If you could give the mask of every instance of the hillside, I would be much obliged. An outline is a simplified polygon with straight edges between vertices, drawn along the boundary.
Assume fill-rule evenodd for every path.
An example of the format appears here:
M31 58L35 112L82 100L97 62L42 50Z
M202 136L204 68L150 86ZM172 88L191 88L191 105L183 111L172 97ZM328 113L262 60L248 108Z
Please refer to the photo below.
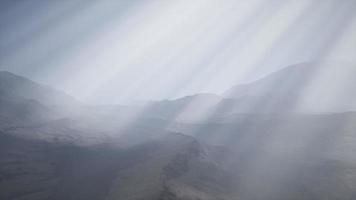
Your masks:
M282 69L250 83L243 85L236 85L224 93L224 97L240 100L240 105L248 108L243 112L303 112L307 113L344 112L356 110L356 91L355 93L356 82L354 77L356 77L356 65L348 63L330 62L307 62L286 67Z
M12 101L29 100L34 100L39 102L42 104L50 106L57 105L71 105L79 103L77 100L61 91L54 89L42 84L37 83L21 76L18 76L9 72L4 71L0 71L0 95L1 99L8 99Z

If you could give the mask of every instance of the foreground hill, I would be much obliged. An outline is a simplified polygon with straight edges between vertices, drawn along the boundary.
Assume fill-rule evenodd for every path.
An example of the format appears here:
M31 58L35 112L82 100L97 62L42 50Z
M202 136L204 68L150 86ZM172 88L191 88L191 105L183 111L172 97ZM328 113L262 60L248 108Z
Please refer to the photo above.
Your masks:
M356 194L356 172L355 143L356 139L354 123L356 118L351 113L325 116L297 116L278 118L270 118L266 116L257 116L245 122L227 123L184 125L185 133L195 134L198 140L190 136L175 133L163 134L154 134L155 136L123 148L113 142L84 146L64 141L46 141L27 138L1 133L0 174L0 197L6 199L96 199L167 200L171 199L182 200L191 200L200 199L204 200L223 199L227 200L244 199L282 200L287 199L353 199ZM220 146L206 144L220 141ZM122 143L122 138L117 138L118 143ZM135 136L129 139L136 141Z
M233 196L237 199L269 199L274 200L281 199L352 199L356 197L356 113L347 113L315 115L271 115L267 114L261 115L237 115L220 121L196 124L177 124L170 126L171 130L180 131L195 137L200 141L221 146L229 150L224 161L224 169L228 171L232 180L236 181L232 184L235 188Z
M0 134L0 149L0 195L0 199L57 200L64 199L73 200L84 199L89 200L112 199L179 199L217 199L227 191L225 178L227 177L214 161L215 157L206 152L217 152L208 150L197 142L194 138L180 134L173 134L161 137L126 149L122 149L116 146L104 145L81 147L76 145L63 143L52 143Z

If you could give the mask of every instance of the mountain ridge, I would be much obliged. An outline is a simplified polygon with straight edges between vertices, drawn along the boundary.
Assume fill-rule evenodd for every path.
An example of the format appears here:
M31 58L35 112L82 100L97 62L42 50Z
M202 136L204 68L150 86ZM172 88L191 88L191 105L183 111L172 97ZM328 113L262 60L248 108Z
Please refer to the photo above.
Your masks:
M268 112L282 110L297 112L343 112L356 110L356 93L354 89L356 85L354 78L356 75L356 65L348 63L328 62L304 62L298 64L292 65L281 69L265 76L255 81L246 84L233 86L223 94L225 98L230 98L240 100L246 103L251 107L260 107Z
M49 86L35 82L25 77L17 75L7 71L0 71L0 92L1 98L10 98L13 100L20 99L31 100L35 100L40 102L45 105L49 106L68 105L75 105L79 103L74 97L72 97L64 92L53 88Z

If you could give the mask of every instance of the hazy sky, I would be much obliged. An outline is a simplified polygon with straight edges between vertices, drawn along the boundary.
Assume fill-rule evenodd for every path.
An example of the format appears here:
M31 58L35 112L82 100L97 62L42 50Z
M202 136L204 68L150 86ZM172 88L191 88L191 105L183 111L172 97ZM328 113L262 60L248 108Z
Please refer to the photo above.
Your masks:
M291 64L318 59L329 59L356 62L356 0L206 0L106 0L101 1L87 0L63 0L59 1L27 0L0 0L0 69L10 71L63 90L82 100L102 103L125 102L129 100L173 98L198 92L207 92L222 93L234 84L249 81Z

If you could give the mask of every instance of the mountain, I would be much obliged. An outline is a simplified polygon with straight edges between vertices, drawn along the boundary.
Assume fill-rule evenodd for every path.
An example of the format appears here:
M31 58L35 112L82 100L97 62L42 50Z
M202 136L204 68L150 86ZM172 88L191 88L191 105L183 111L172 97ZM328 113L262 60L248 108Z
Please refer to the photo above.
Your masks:
M284 69L253 83L236 87L223 97L212 94L198 94L177 99L155 102L142 106L87 106L79 104L64 104L53 106L49 97L64 94L48 88L44 89L41 85L15 75L5 73L2 83L12 82L13 87L5 87L3 83L0 107L0 199L48 200L66 199L107 200L121 199L142 200L207 200L262 199L266 200L333 199L347 200L356 198L356 160L355 156L356 130L356 114L352 112L328 114L301 114L292 109L296 101L295 97L302 94L303 89L321 89L311 84L306 87L296 87L304 84L310 72L310 63L305 63ZM39 94L23 95L20 88L27 88L22 84L16 84L17 81L32 85ZM290 77L297 77L285 90L278 86L272 89L278 83L290 80ZM351 77L353 68L344 68L340 81ZM330 80L335 74L324 72ZM282 99L286 104L277 101L277 97ZM58 109L67 111L59 114ZM351 102L348 96L344 102Z
M81 104L72 97L62 92L44 85L35 82L23 77L4 71L0 71L0 129L5 130L9 128L19 127L42 123L62 118L65 110L70 110L69 107L75 107Z
M318 62L307 62L285 67L262 78L247 84L233 86L221 96L213 94L198 94L184 97L172 100L159 101L146 105L142 116L153 116L170 121L185 122L194 123L192 122L214 121L228 118L237 114L265 114L308 113L328 113L356 111L356 75L356 65L348 63L336 62Z
M1 72L0 80L1 90L0 112L3 117L0 126L0 165L0 199L92 199L119 198L126 199L133 194L125 192L144 188L136 194L142 199L153 198L165 199L169 196L180 197L183 189L197 194L190 194L192 199L200 195L212 195L220 187L215 184L210 187L200 188L192 181L206 182L198 176L194 176L195 171L200 171L201 176L214 178L218 173L213 173L216 168L214 159L208 158L198 141L189 136L165 131L163 127L166 122L149 115L133 119L131 123L125 123L126 115L135 110L129 107L119 106L106 107L98 106L87 107L75 104L75 100L58 91L7 72ZM220 99L214 95L203 94L196 95L196 99L205 102L204 108L208 108L211 103L206 97L212 97L213 101ZM57 111L58 106L64 109L68 107L80 110L81 114L69 114L59 115ZM159 181L154 183L142 181L139 185L135 181L138 175L145 176L146 180ZM190 97L176 103L179 108L190 103ZM123 181L121 177L131 173L135 175ZM144 190L151 185L152 189L148 191ZM189 172L190 176L184 175Z
M356 79L356 65L348 63L336 62L306 62L286 67L263 78L247 84L241 85L236 85L224 93L224 97L238 100L240 105L245 112L311 112L315 113L336 112L342 112L356 110Z
M155 116L162 119L180 121L191 121L200 120L207 116L211 112L213 111L214 106L224 99L216 94L203 93L199 93L201 94L197 94L176 99L172 100L168 100L155 102L148 105L146 105L145 111L150 117Z
M49 87L45 85L34 82L28 79L21 76L18 76L9 72L4 71L0 71L0 98L9 100L14 101L34 100L39 102L44 105L50 106L57 105L73 105L79 103L74 98L58 90Z

